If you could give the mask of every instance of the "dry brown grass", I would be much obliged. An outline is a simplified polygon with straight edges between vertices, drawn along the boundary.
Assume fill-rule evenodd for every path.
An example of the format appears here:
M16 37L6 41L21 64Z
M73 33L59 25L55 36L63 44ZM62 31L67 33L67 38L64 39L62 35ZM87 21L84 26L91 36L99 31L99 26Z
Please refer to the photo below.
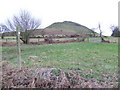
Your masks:
M88 80L88 79L82 77L76 73L69 72L65 72L61 69L51 68L39 68L33 69L33 68L31 69L26 67L22 67L22 69L20 70L16 68L12 67L10 63L5 61L6 62L2 62L2 88L94 88L117 87L117 83L113 82L115 83L110 83L110 84L106 82L101 82L101 83L97 81Z

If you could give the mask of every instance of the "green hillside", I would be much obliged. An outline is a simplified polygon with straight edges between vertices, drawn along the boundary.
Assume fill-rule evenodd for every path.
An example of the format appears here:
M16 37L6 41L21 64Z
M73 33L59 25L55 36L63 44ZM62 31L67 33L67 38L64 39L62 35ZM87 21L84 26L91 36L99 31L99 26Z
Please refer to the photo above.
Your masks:
M63 22L58 22L54 23L47 27L45 29L46 32L49 32L57 34L57 33L60 34L60 33L63 34L76 34L81 35L85 34L89 35L87 34L92 35L94 35L94 33L97 34L97 33L86 27L77 23L69 21L65 21Z

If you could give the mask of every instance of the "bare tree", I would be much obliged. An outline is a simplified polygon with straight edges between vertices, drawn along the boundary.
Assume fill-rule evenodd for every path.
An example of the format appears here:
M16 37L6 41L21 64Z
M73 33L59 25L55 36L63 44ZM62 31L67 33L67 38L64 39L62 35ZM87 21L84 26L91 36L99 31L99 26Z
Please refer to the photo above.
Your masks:
M4 39L5 33L6 32L10 32L10 31L7 27L6 25L2 24L0 24L0 27L1 39Z
M98 27L100 31L100 34L101 42L104 42L105 41L103 37L102 36L102 32L100 22L98 26Z
M35 19L34 17L31 16L33 15L29 14L31 13L25 10L21 10L19 15L17 16L13 16L13 19L11 20L8 19L7 22L7 27L13 31L17 28L16 27L17 25L20 29L20 33L21 31L20 35L21 37L20 38L23 42L24 44L28 44L29 42L29 38L33 31L33 30L37 29L40 25L41 24L39 19Z
M98 27L100 31L100 37L102 40L102 34L101 25L99 23Z
M101 42L103 42L110 43L110 41L104 39L102 35L101 25L99 23L98 29L99 27L100 33Z
M112 25L111 27L110 25L110 30L111 28L112 32L111 36L116 37L120 37L120 30L118 26Z

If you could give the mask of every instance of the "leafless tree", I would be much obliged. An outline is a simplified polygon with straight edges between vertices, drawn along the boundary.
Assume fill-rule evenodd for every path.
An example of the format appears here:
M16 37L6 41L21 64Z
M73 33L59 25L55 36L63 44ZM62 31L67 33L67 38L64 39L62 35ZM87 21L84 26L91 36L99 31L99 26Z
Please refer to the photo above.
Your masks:
M28 44L29 42L29 38L33 31L34 30L38 28L41 24L40 20L39 19L35 19L34 17L31 16L33 15L29 14L31 13L25 10L21 10L18 16L14 15L16 16L13 16L12 20L9 20L8 18L7 23L7 27L13 31L17 28L15 27L18 26L20 30L21 33L20 34L21 37L20 38L23 42L24 44Z
M105 41L103 37L102 36L102 32L100 23L99 22L98 26L100 33L101 42Z
M115 25L111 25L110 28L112 32L111 36L116 37L120 37L120 28L119 27Z
M0 31L1 39L4 39L5 32L10 32L10 31L7 27L6 25L2 24L0 24Z
M104 39L102 35L101 25L99 23L98 29L99 27L100 33L101 42L103 42L110 43L110 41Z
M101 26L100 23L98 27L100 31L100 36L102 39L102 33Z

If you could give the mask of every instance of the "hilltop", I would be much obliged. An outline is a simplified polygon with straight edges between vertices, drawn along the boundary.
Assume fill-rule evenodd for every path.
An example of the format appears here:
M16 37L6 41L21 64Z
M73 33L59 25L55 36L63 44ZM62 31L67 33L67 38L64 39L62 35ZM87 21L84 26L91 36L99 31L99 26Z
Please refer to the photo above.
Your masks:
M71 35L76 34L81 35L85 34L90 35L98 34L87 27L71 21L65 21L63 22L56 22L52 24L44 29L47 34L60 34Z

